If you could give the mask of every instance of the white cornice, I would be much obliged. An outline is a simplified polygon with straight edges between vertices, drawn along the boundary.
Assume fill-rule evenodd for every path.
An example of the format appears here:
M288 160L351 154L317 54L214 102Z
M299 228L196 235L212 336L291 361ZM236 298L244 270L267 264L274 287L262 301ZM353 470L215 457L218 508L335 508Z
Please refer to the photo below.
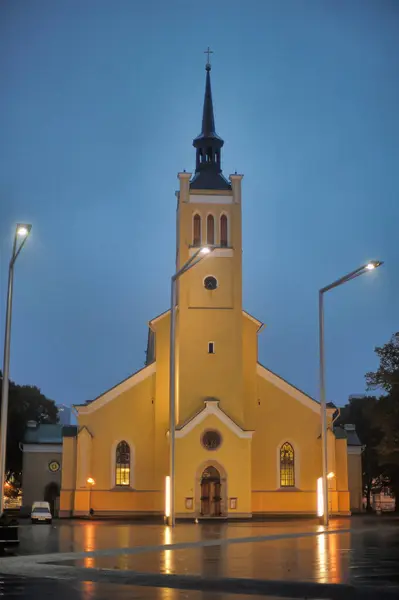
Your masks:
M259 363L257 365L257 374L267 381L295 399L315 413L320 414L320 404L284 380L267 369Z
M23 444L22 449L23 453L53 453L51 454L57 453L62 454L62 443L58 444L45 444L39 443L37 444Z
M190 194L189 199L189 203L208 204L233 204L234 199L232 194L230 195L220 195Z
M211 254L207 254L211 257L230 257L234 256L234 252L233 248L214 248ZM189 250L189 255L190 257L197 253L199 248L197 247L190 247Z
M154 362L131 376L97 398L92 402L85 406L77 406L75 407L79 415L83 415L90 414L107 404L123 393L145 380L156 372L156 363Z
M182 428L175 431L175 438L182 438L191 432L194 428L205 420L209 415L214 415L236 435L240 438L247 439L251 439L254 432L244 430L239 426L225 413L219 408L219 402L215 400L205 401L205 408L183 426Z

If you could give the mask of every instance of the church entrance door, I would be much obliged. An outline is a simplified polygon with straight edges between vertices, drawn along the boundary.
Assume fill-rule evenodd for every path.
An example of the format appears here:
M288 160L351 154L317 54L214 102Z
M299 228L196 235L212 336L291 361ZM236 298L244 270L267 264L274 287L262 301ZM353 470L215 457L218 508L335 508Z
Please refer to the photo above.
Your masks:
M219 471L214 466L209 466L204 471L201 478L201 516L216 517L221 516L221 484Z

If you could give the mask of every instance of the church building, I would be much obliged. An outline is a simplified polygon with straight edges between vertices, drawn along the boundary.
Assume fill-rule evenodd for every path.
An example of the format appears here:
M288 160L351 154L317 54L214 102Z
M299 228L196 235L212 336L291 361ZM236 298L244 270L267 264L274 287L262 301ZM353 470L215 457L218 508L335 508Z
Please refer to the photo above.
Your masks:
M210 76L211 66L207 64L201 133L193 141L195 152L195 173L178 173L176 270L180 269L202 246L215 247L211 253L178 279L176 317L176 366L175 509L177 518L246 518L276 514L317 514L317 481L322 475L320 404L258 362L258 337L265 327L262 321L245 311L242 305L242 208L245 204L242 188L243 175L235 174L225 177L222 172L223 139L216 133ZM146 366L90 402L76 407L78 427L63 438L63 450L60 516L86 516L92 511L97 515L164 515L166 483L169 475L169 385L170 309L149 321ZM348 445L344 430L336 432L333 425L336 407L328 405L328 441L329 501L331 514L350 514L350 494L348 480ZM360 468L360 450L349 453L358 460L352 470L358 487Z

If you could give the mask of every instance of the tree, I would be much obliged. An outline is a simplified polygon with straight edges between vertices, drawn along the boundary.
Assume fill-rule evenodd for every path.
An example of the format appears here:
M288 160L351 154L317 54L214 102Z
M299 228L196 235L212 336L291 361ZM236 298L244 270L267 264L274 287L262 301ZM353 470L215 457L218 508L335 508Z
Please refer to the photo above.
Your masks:
M399 511L399 331L391 337L390 341L381 347L377 347L375 351L380 359L380 365L376 372L370 372L366 374L366 381L369 389L381 388L387 393L379 399L374 415L376 426L381 429L382 436L377 448L380 464L389 480L396 499L396 511Z
M9 403L7 433L6 478L14 477L16 481L21 481L22 461L22 454L20 446L23 440L28 421L35 421L39 423L57 423L57 418L58 410L53 400L46 398L37 387L28 385L20 386L10 380L9 389ZM1 399L1 394L2 374L0 370L0 401Z
M376 347L375 351L380 359L380 365L376 372L368 372L366 375L366 381L368 389L372 389L383 388L387 393L399 392L399 331L391 337L390 341L381 347Z

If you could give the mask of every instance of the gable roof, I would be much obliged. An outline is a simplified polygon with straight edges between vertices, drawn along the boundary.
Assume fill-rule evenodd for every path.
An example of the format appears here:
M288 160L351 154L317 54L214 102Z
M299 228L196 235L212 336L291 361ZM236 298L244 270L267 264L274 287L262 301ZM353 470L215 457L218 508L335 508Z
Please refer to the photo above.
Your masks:
M253 435L253 431L243 429L228 416L225 412L220 409L218 400L213 399L205 400L205 407L184 423L176 428L175 433L175 438L180 438L184 437L194 429L198 425L204 421L209 415L214 415L236 435L241 438L247 439L251 439Z
M315 413L320 414L320 403L308 395L298 388L294 386L262 365L258 361L257 366L257 374L290 396L297 400L305 406L309 408ZM332 411L331 407L327 407L327 411Z
M83 405L73 405L77 410L78 414L84 415L86 414L90 414L96 410L104 406L127 390L140 383L155 373L156 369L156 363L154 362L149 365L144 367L135 373L111 388L93 400Z
M249 313L243 309L242 314L257 325L258 325L258 332L260 332L265 326L265 324ZM155 317L151 320L150 320L148 324L150 328L158 321L169 315L171 309L167 309L167 310L161 313Z

